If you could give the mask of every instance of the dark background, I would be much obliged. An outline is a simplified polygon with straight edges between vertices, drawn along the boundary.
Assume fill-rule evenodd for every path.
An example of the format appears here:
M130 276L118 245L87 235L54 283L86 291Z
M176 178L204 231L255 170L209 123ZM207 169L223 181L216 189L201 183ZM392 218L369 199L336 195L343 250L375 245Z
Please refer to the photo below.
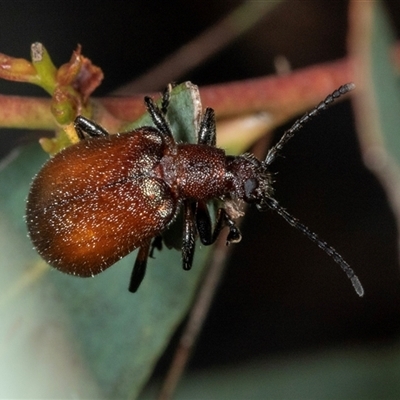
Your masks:
M397 340L400 326L400 301L397 239L396 225L385 195L377 180L362 165L350 103L346 101L335 106L307 126L306 130L285 149L285 157L276 163L276 198L294 215L337 249L355 270L367 292L363 299L358 298L346 277L335 263L299 232L291 228L279 217L268 212L262 214L250 208L242 225L243 241L235 246L229 265L191 362L191 368L205 367L217 363L222 364L286 352L350 344L365 344L372 346ZM82 44L84 54L103 69L106 78L95 95L104 95L141 74L220 19L239 2L231 1L219 2L187 1L157 2L145 1L125 2L121 1L83 2L59 1L0 1L0 51L11 56L29 58L30 43L40 41L46 46L56 66L66 62L78 43ZM179 80L190 80L200 86L215 83L232 81L274 73L274 57L284 55L295 69L344 57L346 53L347 1L322 2L316 1L282 3L249 32ZM1 130L1 151L2 157L14 146L34 139L33 133ZM24 84L0 81L0 92L46 96L37 88ZM388 4L395 24L400 20L399 3ZM161 362L157 371L162 369L167 356ZM283 133L284 126L275 135Z

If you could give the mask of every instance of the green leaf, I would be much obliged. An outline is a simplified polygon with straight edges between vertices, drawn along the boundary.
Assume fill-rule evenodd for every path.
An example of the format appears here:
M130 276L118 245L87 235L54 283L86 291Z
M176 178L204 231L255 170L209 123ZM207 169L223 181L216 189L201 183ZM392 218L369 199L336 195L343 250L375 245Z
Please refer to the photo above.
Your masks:
M359 129L359 136L365 163L377 176L385 187L392 202L392 206L397 213L400 221L400 206L398 193L400 193L399 179L400 149L400 83L391 58L394 41L394 35L387 16L381 2L368 3L366 7L354 1L354 33L350 38L357 62L355 70L359 91L356 90L355 112ZM358 19L358 12L362 12L363 16Z
M400 135L399 126L400 104L400 82L397 74L391 61L391 55L392 47L395 42L395 37L382 4L378 3L375 8L373 16L372 26L371 49L371 88L376 102L378 123L380 127L380 131L384 137L385 146L387 151L400 163Z

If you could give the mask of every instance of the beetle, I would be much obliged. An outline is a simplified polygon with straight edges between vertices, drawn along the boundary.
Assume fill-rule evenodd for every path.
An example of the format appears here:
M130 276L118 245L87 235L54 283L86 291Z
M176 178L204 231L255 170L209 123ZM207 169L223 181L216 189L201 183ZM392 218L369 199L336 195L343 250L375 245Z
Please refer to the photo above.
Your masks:
M340 265L351 281L357 293L363 296L363 288L358 278L340 254L286 211L273 196L272 178L269 169L288 141L310 120L335 100L353 88L354 84L346 84L337 89L316 107L296 121L270 150L263 161L248 153L237 156L226 155L222 149L216 147L216 125L214 109L206 108L199 127L196 144L176 143L166 117L171 89L164 91L161 108L149 97L144 98L145 104L155 126L144 126L129 132L110 135L103 127L82 116L76 118L74 124L80 142L63 150L47 161L34 179L27 200L26 219L29 235L37 251L48 264L63 272L82 277L93 276L103 271L135 249L139 248L128 290L136 292L145 274L147 260L155 248L161 249L162 234L176 218L181 208L183 213L182 264L185 271L192 266L197 235L204 246L214 243L223 228L228 227L227 244L240 241L241 233L235 223L237 203L243 202L254 204L261 211L272 209L314 242ZM207 204L214 199L220 200L213 229Z

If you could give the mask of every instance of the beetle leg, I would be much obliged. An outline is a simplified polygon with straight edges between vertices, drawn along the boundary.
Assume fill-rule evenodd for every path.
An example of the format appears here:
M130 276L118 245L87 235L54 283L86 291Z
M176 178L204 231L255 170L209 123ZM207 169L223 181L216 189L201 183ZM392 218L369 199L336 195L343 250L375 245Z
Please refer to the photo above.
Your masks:
M80 140L84 140L87 137L102 137L110 135L106 130L99 125L88 119L80 115L76 117L74 123L74 127L77 133Z
M216 146L216 134L215 113L212 108L206 108L200 126L198 134L198 144L203 144L208 145L214 147Z
M203 245L210 245L214 243L220 232L223 227L223 219L217 216L217 220L214 232L212 232L212 225L210 215L207 207L204 202L197 202L196 213L196 221L197 229L199 233L199 237ZM220 213L218 209L218 216Z
M168 147L172 149L175 145L175 141L172 134L170 127L162 111L151 98L146 96L144 99L147 109L151 117L153 122L156 127L162 134L163 139Z
M229 245L231 243L239 242L241 239L241 234L239 229L234 222L223 208L218 209L214 231L212 231L212 227L209 212L205 203L203 202L198 202L196 212L196 222L197 228L201 242L205 245L210 245L215 242L221 231L226 225L229 229L229 232L227 238L226 244Z
M165 115L167 114L168 108L170 101L170 96L172 89L177 85L174 83L169 83L165 89L164 89L162 97L161 110L161 112Z
M133 269L129 286L129 291L133 293L137 291L144 277L146 271L147 261L149 253L150 245L150 240L143 245L139 249Z
M161 235L158 235L160 236L156 236L153 240L150 249L149 257L152 258L153 258L154 250L156 249L159 251L163 250L162 249L162 240L163 240Z
M220 209L223 214L224 214L223 218L225 219L225 224L228 226L229 230L226 241L226 245L228 245L231 243L237 243L241 241L242 237L241 233L235 222L231 219L224 209Z
M196 226L193 211L190 203L187 199L184 203L184 230L182 242L182 254L183 270L190 270L192 266L195 248L195 242Z

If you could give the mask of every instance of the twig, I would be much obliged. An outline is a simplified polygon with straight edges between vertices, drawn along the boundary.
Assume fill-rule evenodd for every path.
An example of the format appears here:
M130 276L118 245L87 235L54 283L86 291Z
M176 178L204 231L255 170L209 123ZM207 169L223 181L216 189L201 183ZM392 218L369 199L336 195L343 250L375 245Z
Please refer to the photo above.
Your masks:
M172 362L159 394L158 400L167 400L171 398L187 363L194 345L199 335L201 328L208 313L211 303L224 270L228 250L225 245L225 238L220 237L214 249L212 259L194 305L190 312L189 319L186 325L180 340Z

